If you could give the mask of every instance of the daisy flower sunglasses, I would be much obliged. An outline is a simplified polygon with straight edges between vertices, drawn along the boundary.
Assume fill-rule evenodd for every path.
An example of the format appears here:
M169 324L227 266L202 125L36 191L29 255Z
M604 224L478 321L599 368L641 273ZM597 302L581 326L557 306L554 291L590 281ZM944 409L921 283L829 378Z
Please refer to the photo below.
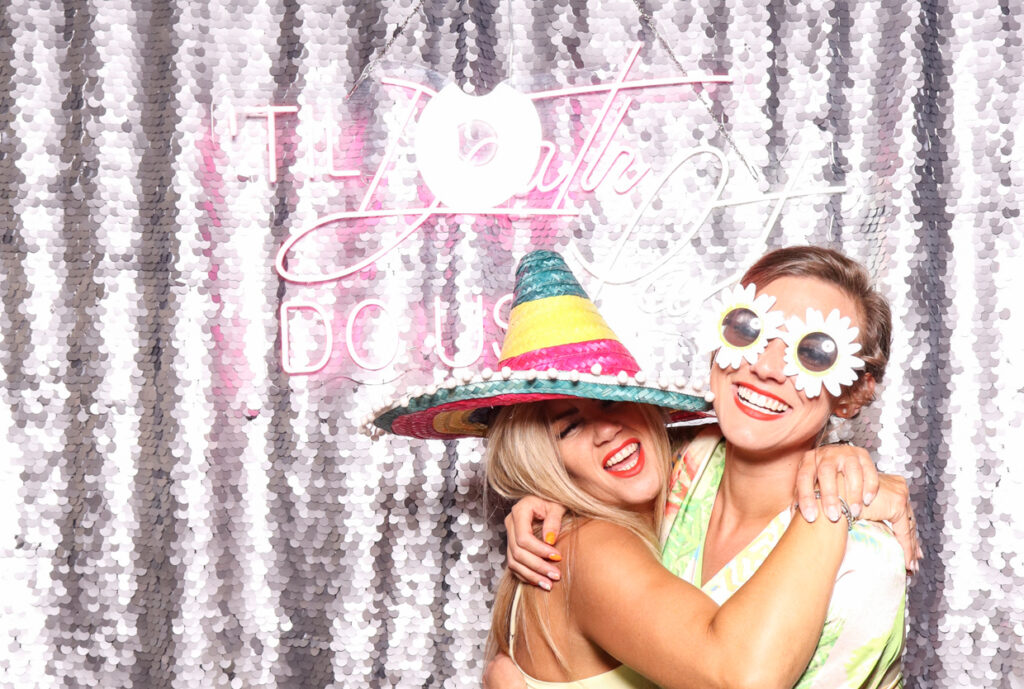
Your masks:
M716 363L721 369L738 368L744 360L753 365L772 339L780 338L786 343L784 375L794 377L795 387L809 398L818 397L823 386L832 396L839 397L842 386L849 386L856 381L859 369L864 368L864 361L855 355L862 347L856 340L860 330L835 308L826 316L816 309L808 308L803 319L793 315L787 319L782 312L770 310L776 299L768 295L757 295L753 284L743 287L737 285L724 295L716 312L715 329Z

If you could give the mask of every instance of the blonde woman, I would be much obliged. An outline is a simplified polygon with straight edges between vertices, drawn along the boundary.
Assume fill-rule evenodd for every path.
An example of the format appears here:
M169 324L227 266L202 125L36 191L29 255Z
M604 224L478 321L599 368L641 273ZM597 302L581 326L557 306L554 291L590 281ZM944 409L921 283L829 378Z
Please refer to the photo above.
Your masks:
M552 687L565 683L584 688L699 687L790 686L804 669L816 643L847 540L846 525L820 520L813 524L794 519L757 575L722 607L698 589L671 574L659 564L657 531L664 510L669 464L664 419L703 408L703 400L685 392L646 385L633 358L606 325L558 255L534 251L519 266L511 316L499 370L468 383L444 386L381 413L374 423L385 430L420 437L449 438L487 435L488 479L497 491L511 499L533 494L569 507L559 545L571 564L561 585L549 594L521 584L506 572L496 598L490 646L511 656L529 686ZM815 567L807 567L808 553L813 553Z

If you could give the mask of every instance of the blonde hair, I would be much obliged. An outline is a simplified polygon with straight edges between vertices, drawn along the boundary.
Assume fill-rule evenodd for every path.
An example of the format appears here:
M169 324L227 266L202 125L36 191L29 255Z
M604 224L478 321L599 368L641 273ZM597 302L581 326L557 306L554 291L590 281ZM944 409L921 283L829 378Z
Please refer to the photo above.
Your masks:
M486 461L488 482L495 491L507 499L515 500L532 495L563 505L568 509L559 533L571 536L573 529L585 520L596 519L622 526L639 536L656 556L660 551L657 535L663 518L670 458L664 411L656 407L639 404L656 444L648 456L655 458L661 488L653 506L653 514L644 515L601 502L582 489L569 474L559 455L555 434L543 403L525 403L502 408L489 428ZM487 646L488 658L500 651L510 655L509 640L512 601L519 581L507 569L500 582L495 596L491 629ZM546 619L540 613L540 593L535 586L523 586L518 608L516 626L521 631L528 623L537 629L565 672L570 672L569 663L554 643ZM563 569L561 587L571 586L571 558Z

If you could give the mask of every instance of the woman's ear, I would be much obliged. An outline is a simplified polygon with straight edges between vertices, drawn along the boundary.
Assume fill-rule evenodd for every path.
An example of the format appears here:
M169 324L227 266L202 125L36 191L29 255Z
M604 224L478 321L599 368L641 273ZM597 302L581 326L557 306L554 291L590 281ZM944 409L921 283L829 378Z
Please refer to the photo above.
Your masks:
M841 418L848 419L855 417L863 406L867 405L873 400L876 383L873 377L870 373L865 372L861 377L838 401L833 413Z

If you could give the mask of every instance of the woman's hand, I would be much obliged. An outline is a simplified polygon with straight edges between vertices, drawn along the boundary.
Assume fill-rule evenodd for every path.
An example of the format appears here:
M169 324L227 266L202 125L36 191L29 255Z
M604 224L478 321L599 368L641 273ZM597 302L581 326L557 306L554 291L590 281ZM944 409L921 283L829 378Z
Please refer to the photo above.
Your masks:
M510 571L523 582L536 585L545 590L551 590L553 582L560 580L560 570L551 562L561 562L561 555L553 546L558 536L562 518L566 511L562 505L531 496L518 500L504 520L507 532L507 560ZM544 542L534 535L534 522L541 522Z
M816 490L820 492L822 507L830 521L837 521L841 516L837 479L841 475L845 480L844 496L854 517L888 522L904 552L907 570L915 574L919 568L917 562L923 555L919 545L908 488L905 480L900 476L878 473L867 451L855 446L843 444L831 444L806 453L798 470L796 486L797 500L801 513L809 523L817 518Z
M906 568L909 573L917 573L919 566L918 561L924 556L919 543L916 525L906 480L900 476L881 473L878 495L862 513L861 518L873 521L883 521L888 523L904 551Z
M829 520L835 522L842 516L836 479L840 474L845 478L847 500L852 514L855 518L860 516L863 507L871 503L878 491L879 475L868 452L862 448L845 444L830 444L805 453L798 470L795 490L800 511L808 522L814 522L817 516L817 499L816 492L820 491L821 506Z

